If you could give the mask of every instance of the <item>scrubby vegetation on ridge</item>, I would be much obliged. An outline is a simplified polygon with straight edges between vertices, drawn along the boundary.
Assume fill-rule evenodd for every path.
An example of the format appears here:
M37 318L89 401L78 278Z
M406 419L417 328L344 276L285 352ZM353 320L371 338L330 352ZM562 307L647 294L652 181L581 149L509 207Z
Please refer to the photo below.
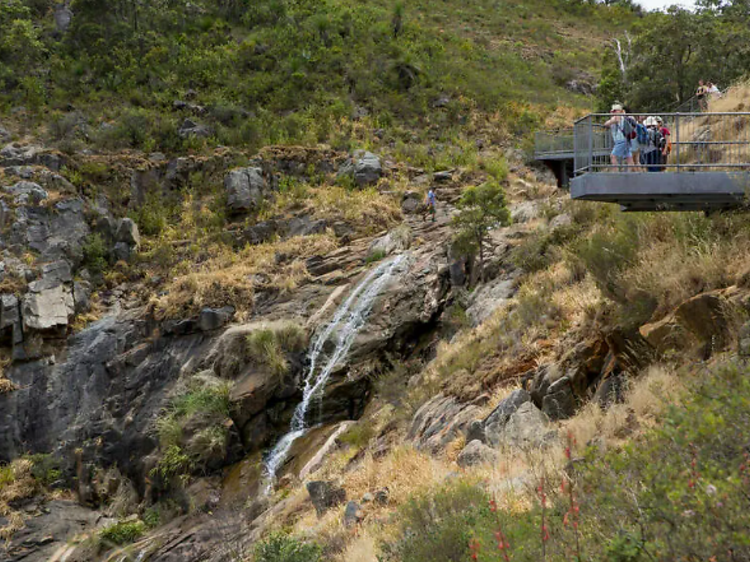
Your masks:
M630 5L599 6L565 1L499 4L477 1L455 4L368 2L355 7L333 0L313 3L302 1L144 3L79 0L72 3L73 20L66 32L53 30L53 2L5 2L0 22L9 31L0 46L0 98L6 106L26 105L32 124L41 110L52 110L49 134L69 148L91 143L104 149L131 148L169 152L198 148L206 141L196 137L181 138L177 131L186 116L210 125L210 138L221 144L260 147L269 143L327 143L347 147L349 134L341 126L360 105L366 109L368 126L393 131L392 141L409 143L409 125L447 131L464 123L465 115L475 108L488 113L501 109L512 132L528 128L538 119L527 103L577 102L576 96L564 90L567 82L582 72L590 82L600 59L596 40L600 27L626 27L637 17ZM446 95L446 111L434 111L431 106ZM592 22L584 33L577 30L583 15ZM185 103L174 110L175 99Z

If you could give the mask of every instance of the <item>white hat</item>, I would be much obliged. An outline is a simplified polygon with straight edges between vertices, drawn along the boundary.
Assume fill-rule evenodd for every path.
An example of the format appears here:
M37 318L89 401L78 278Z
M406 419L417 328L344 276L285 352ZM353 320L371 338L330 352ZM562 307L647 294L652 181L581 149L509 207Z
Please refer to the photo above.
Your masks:
M623 107L621 104L617 103L616 103L611 106L611 110L609 111L623 111Z
M650 116L645 119L644 124L647 127L652 126L656 126L659 124L654 116Z

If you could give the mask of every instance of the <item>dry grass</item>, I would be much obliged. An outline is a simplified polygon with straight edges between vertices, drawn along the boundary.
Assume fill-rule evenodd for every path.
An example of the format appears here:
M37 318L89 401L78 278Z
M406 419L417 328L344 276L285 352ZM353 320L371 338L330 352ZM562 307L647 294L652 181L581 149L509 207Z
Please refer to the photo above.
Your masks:
M158 318L175 317L197 311L206 306L234 306L240 315L251 310L253 305L253 297L256 290L275 290L285 294L294 290L309 277L303 260L315 255L323 255L337 248L336 238L331 233L292 238L279 242L248 246L236 253L230 247L218 246L213 257L200 265L185 263L180 272L167 286L167 294L154 302ZM287 260L280 265L275 258L277 254L287 255Z
M364 531L357 535L349 544L341 555L336 559L340 562L379 562L378 556L379 552L376 539L369 531Z
M616 445L632 437L633 433L639 431L643 428L652 426L660 413L669 405L679 401L684 388L677 373L664 365L656 365L649 368L639 378L631 380L630 387L626 390L624 402L603 410L595 402L590 402L571 419L561 423L562 430L574 437L579 452L583 452L586 446L595 442L604 447Z
M390 493L390 501L398 505L407 500L411 495L427 488L444 479L450 471L448 466L436 459L409 446L404 446L396 449L383 459L375 460L368 455L359 467L345 476L343 485L352 498L361 498L364 494L387 486Z
M314 190L311 209L315 217L333 220L343 220L350 224L359 234L372 234L387 229L401 221L403 217L400 210L400 201L392 196L383 195L373 188L358 190L351 190L338 186L330 186Z
M38 484L32 474L33 462L26 459L19 459L6 466L0 467L0 515L8 519L6 525L0 528L0 539L7 541L11 538L13 534L24 526L24 522L22 514L12 508L10 504L17 501L31 497L39 491Z
M708 148L695 145L682 146L680 152L680 161L687 164L694 163L750 163L750 119L747 115L727 116L712 116L711 113L732 112L747 112L750 108L750 80L731 87L722 98L711 100L708 113L691 121L680 124L680 139L687 141L693 140L728 141L744 141L744 144L724 145L715 145ZM669 163L676 163L677 159L676 151L673 151Z
M714 112L740 112L750 110L750 81L746 81L737 84L729 88L721 98L711 100L709 103L709 111Z

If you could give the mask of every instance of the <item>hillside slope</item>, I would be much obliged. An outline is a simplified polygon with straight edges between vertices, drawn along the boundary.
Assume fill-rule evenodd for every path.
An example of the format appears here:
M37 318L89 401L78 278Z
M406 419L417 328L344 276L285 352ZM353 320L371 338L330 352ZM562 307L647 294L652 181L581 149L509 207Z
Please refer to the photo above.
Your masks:
M750 300L747 258L750 240L746 213L624 215L612 207L571 202L548 171L529 163L523 150L536 127L565 123L592 102L579 86L595 83L605 41L641 16L628 7L546 2L337 2L109 2L77 0L64 9L45 1L4 3L0 18L11 34L0 39L2 95L0 175L0 560L340 562L486 560L742 560L748 557L745 513L747 385L744 380ZM428 189L438 194L434 219L423 208ZM740 108L747 92L740 86L723 103ZM492 204L495 217L480 216Z

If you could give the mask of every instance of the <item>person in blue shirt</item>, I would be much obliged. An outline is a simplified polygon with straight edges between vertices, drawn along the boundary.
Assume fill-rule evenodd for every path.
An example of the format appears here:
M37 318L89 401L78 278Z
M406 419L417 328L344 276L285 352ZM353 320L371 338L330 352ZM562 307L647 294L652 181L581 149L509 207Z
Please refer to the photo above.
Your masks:
M604 123L604 127L609 128L611 132L613 141L613 148L611 154L611 168L617 170L621 170L624 162L627 171L635 171L633 156L631 149L630 139L626 137L626 119L628 119L621 104L614 104L611 109L610 113L612 117Z
M426 220L426 215L431 213L432 217L432 222L435 222L436 218L436 199L434 189L430 188L427 194L425 204L425 212L423 215L423 221Z

